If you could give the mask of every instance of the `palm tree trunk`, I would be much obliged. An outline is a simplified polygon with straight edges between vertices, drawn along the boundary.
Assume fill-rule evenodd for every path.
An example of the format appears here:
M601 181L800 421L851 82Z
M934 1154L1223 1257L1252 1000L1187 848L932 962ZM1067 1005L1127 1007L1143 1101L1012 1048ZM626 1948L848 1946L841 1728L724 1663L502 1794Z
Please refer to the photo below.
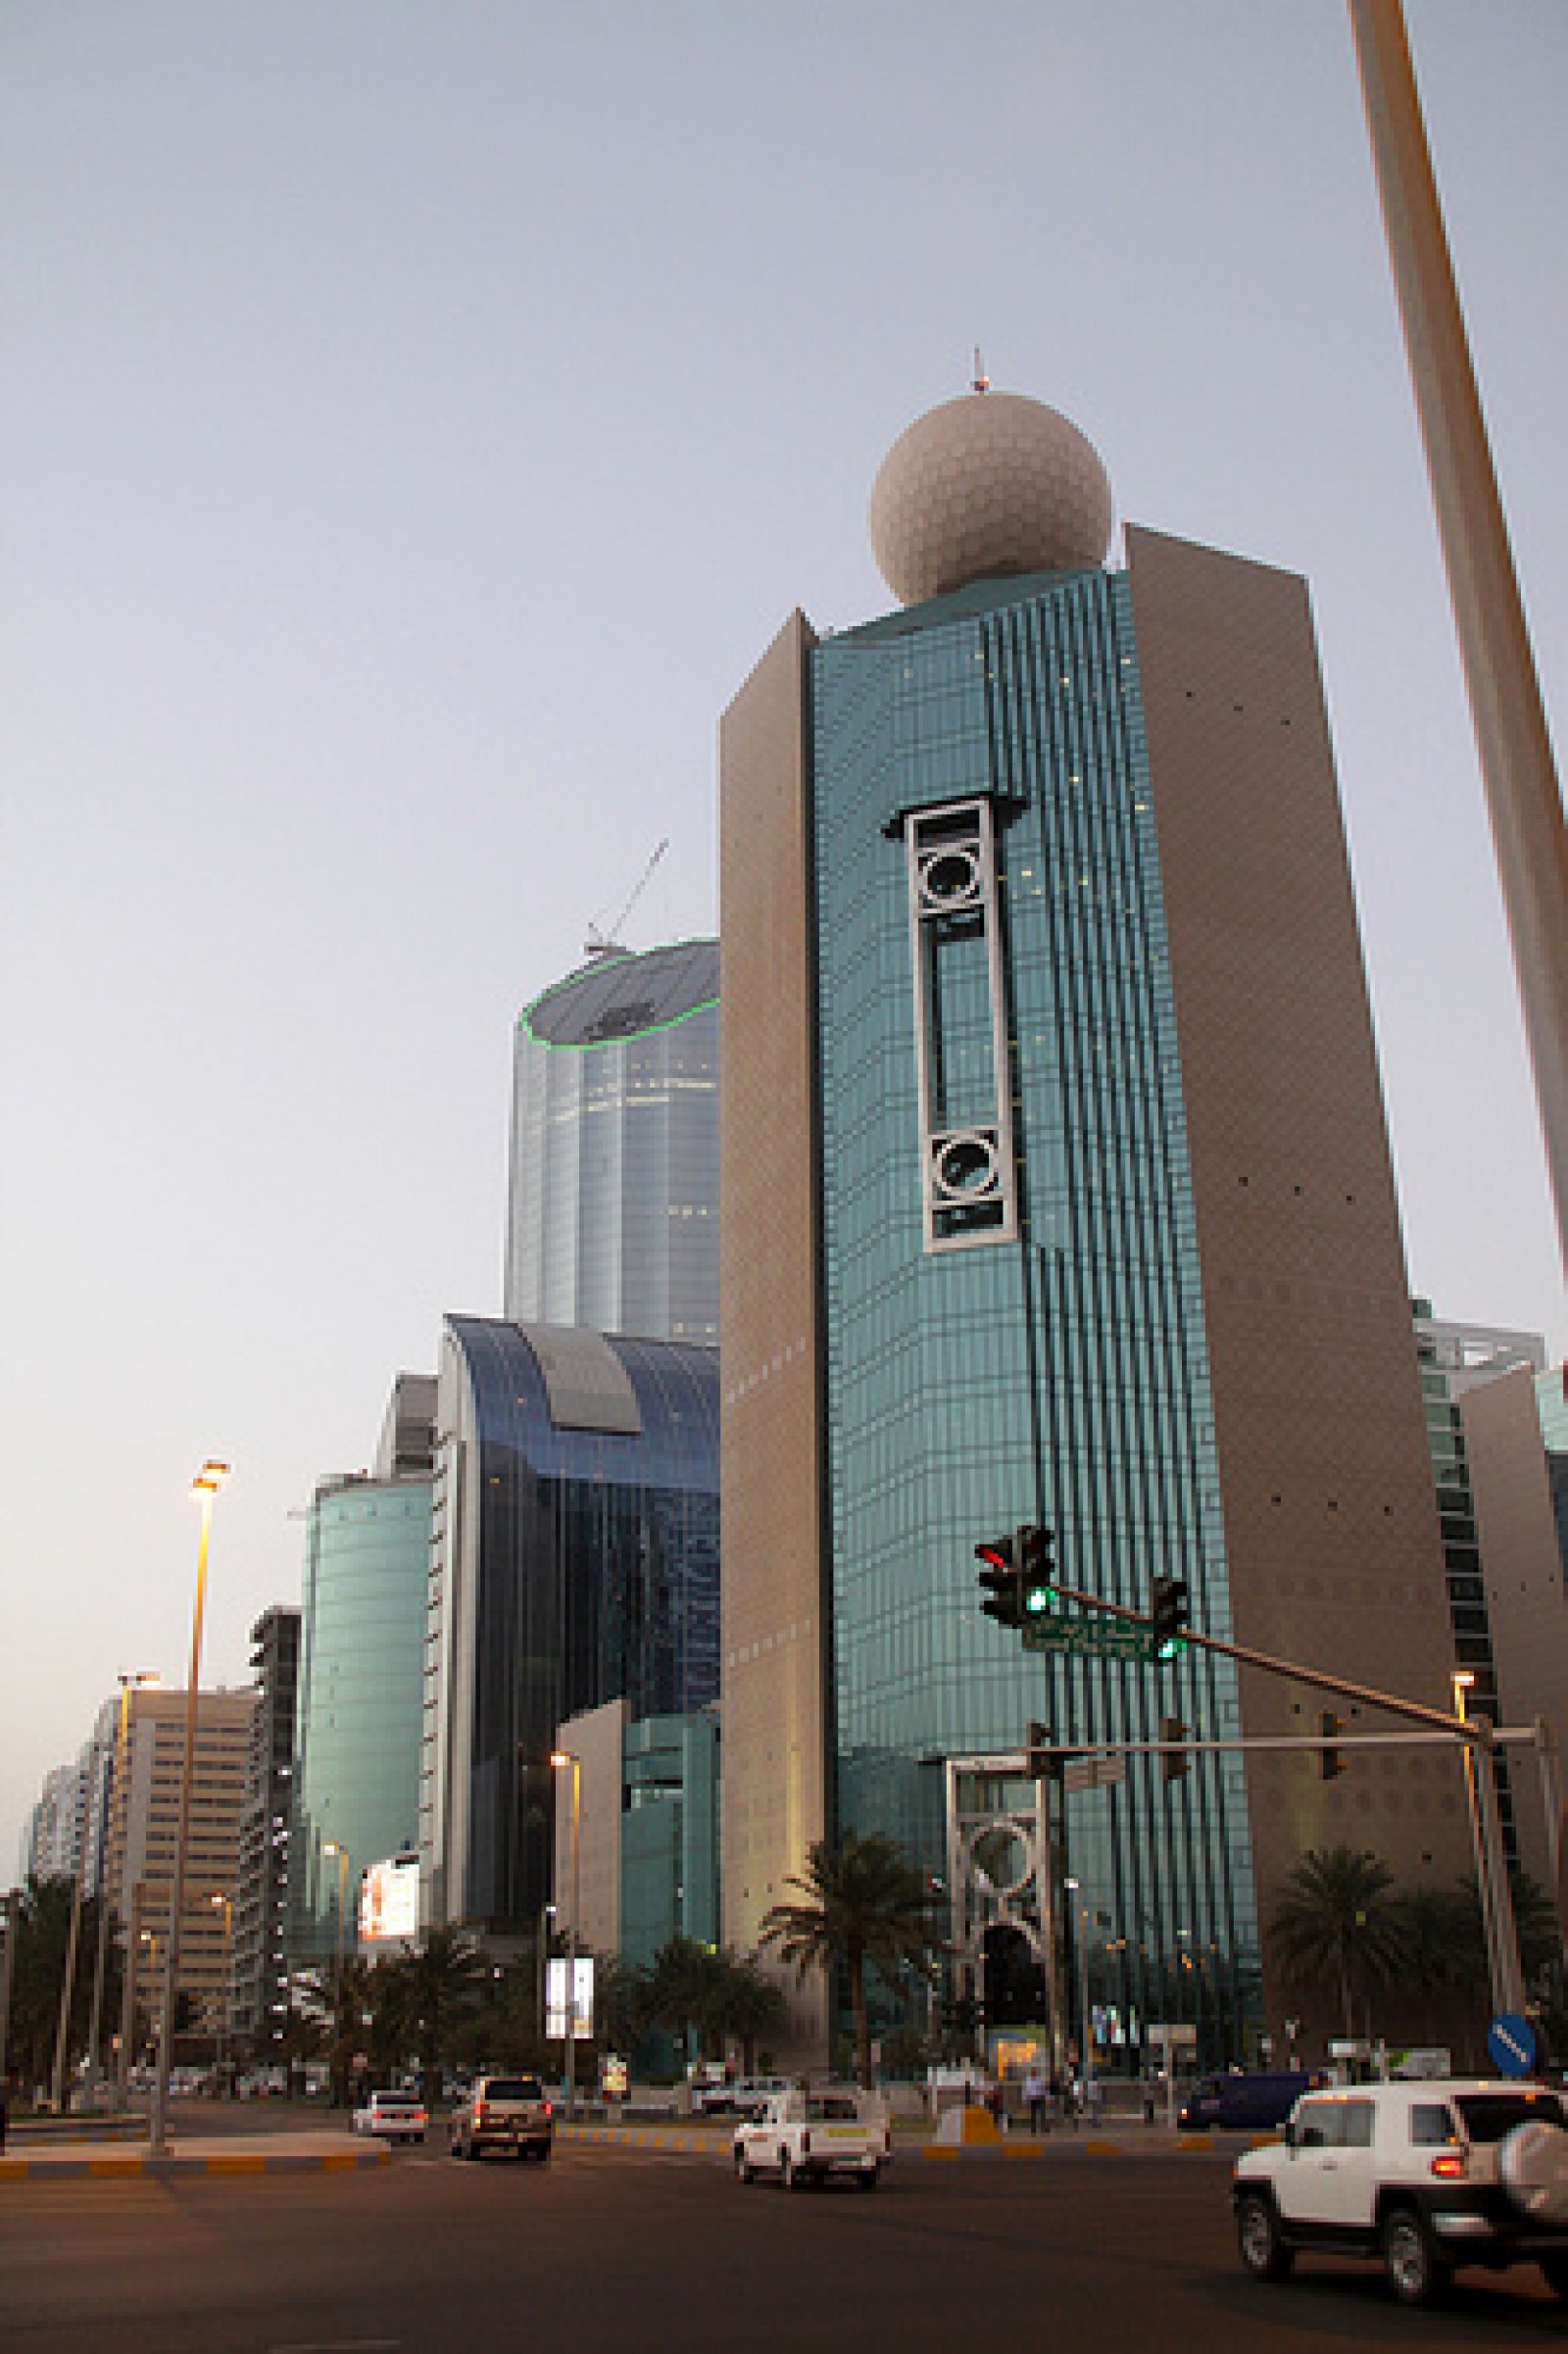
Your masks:
M1338 1963L1344 2015L1346 2038L1349 2041L1354 2041L1353 2010L1350 1978L1347 1954L1343 1942L1338 1949Z
M862 2086L869 2089L871 2084L871 2060L868 2010L865 1990L863 1954L853 1948L848 1955L852 2002L855 2019L859 2081Z

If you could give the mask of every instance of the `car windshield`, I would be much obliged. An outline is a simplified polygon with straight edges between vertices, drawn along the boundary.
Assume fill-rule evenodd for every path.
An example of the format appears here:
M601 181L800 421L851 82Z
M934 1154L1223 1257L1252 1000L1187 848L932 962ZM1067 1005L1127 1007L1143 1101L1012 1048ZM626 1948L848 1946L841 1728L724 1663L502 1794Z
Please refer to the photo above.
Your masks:
M417 2105L416 2096L406 2093L378 2092L371 2095L372 2105L381 2108L414 2107Z
M858 2116L858 2104L852 2095L816 2097L808 2100L807 2110L808 2121L857 2121Z
M489 2081L483 2089L484 2097L489 2100L536 2100L542 2097L540 2084L537 2080L521 2078L498 2078Z
M1498 2142L1520 2125L1529 2122L1542 2122L1561 2128L1565 2125L1564 2110L1555 2093L1520 2090L1456 2096L1455 2102L1472 2143L1483 2144Z

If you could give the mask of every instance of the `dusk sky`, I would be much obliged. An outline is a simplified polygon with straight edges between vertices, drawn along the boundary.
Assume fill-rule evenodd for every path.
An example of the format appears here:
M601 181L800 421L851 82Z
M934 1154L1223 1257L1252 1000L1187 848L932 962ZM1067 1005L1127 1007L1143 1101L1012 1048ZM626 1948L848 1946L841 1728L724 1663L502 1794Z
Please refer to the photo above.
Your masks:
M242 1682L257 1612L300 1594L303 1510L318 1476L368 1464L393 1375L435 1366L442 1312L500 1313L511 1033L519 1007L576 963L669 838L625 934L632 947L716 929L717 716L791 608L838 628L887 609L863 524L877 464L911 417L963 389L977 343L995 383L1060 407L1104 458L1119 515L1303 573L1313 587L1413 1288L1447 1315L1568 1338L1544 1154L1344 6L1337 0L0 0L0 800L5 1545L0 1642L0 1888L45 1770L74 1756L121 1669L185 1680L196 1531L187 1482L208 1452L236 1466L215 1514L205 1680ZM1554 742L1568 692L1562 384L1568 380L1568 10L1557 0L1409 0L1410 36Z

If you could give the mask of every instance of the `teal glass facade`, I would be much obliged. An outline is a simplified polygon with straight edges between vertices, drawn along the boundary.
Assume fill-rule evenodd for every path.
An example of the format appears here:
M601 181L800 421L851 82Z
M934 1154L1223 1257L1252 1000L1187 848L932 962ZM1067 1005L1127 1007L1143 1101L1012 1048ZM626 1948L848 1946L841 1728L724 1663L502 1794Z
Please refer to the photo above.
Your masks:
M1233 1668L1200 1653L1158 1667L1033 1654L980 1613L973 1545L1030 1521L1051 1527L1062 1579L1141 1609L1156 1574L1188 1581L1195 1623L1223 1638L1230 1613L1182 1088L1130 594L1124 576L1097 572L985 583L825 641L810 658L815 893L835 1807L841 1827L890 1831L932 1873L944 1870L943 1758L1018 1751L1034 1719L1064 1740L1157 1740L1166 1715L1212 1740L1241 1731ZM1156 1757L1130 1758L1124 1785L1069 1796L1054 1871L1074 1876L1090 1926L1092 1997L1117 2046L1157 2021L1189 2023L1204 2065L1243 2056L1257 2008L1260 1958L1240 1758L1208 1752L1168 1782ZM989 876L985 907L963 875Z
M716 1708L687 1714L652 1717L633 1722L625 1732L621 1864L621 1960L632 1966L648 1966L671 1939L683 1936L710 1945L718 1943L719 1723Z
M308 1515L299 1674L294 1830L291 1855L293 1958L302 1962L328 1960L340 1950L339 1904L342 1898L341 1951L355 1950L358 1879L368 1865L417 1847L432 1488L429 1478L350 1479L318 1487Z

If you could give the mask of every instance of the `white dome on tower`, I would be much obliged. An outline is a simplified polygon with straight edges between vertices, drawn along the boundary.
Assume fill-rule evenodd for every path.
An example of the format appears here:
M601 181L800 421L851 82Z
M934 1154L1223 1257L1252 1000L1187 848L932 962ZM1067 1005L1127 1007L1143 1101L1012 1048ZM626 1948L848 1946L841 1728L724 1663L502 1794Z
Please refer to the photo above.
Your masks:
M868 518L873 554L899 602L908 606L989 577L1098 567L1104 561L1110 534L1113 503L1107 474L1093 446L1071 421L1045 404L1024 396L977 390L936 407L911 422L889 451L873 484Z

